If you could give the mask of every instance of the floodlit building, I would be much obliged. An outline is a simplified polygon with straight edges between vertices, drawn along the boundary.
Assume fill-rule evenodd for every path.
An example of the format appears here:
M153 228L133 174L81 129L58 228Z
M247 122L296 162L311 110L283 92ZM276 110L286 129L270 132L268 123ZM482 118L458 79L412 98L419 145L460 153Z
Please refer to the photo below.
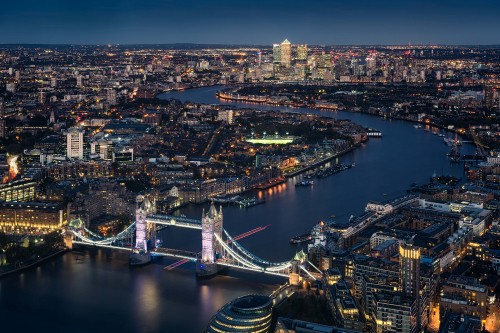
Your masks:
M8 202L0 201L0 230L9 232L10 231L25 233L36 232L49 232L60 228L67 223L67 211L61 204L55 203L31 202Z
M286 67L290 67L291 65L291 44L286 38L281 44L280 49L281 47L281 57L280 61L282 66Z

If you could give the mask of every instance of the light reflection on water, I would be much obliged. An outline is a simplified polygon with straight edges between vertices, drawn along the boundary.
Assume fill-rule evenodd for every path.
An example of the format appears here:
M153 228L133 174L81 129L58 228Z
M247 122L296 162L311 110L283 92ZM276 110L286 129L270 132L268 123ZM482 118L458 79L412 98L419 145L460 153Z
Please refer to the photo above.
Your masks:
M2 331L9 331L27 332L31 330L61 332L91 332L152 333L175 332L202 332L210 319L224 304L239 296L255 293L270 294L281 280L271 281L254 276L245 276L241 279L221 276L205 281L197 281L194 275L194 265L190 263L171 271L166 271L162 268L172 262L167 260L140 267L132 268L128 267L128 257L126 253L106 250L89 249L84 251L67 253L30 270L0 279L0 315Z
M151 275L141 275L133 280L133 287L132 296L135 309L134 314L136 319L140 324L136 326L144 327L146 332L157 331L160 320L161 311L159 298L160 291L157 285L157 281ZM163 313L167 316L171 315L167 310Z

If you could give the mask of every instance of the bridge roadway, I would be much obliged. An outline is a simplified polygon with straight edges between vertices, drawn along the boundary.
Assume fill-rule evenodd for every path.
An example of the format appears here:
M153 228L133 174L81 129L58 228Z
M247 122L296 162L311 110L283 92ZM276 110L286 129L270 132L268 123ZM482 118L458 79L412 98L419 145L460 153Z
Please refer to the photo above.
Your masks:
M197 253L188 251L174 249L164 248L156 248L155 251L150 251L151 254L155 256L163 256L176 259L182 259L196 261L197 257ZM283 272L275 271L270 271L265 268L253 268L244 266L238 263L237 260L231 259L217 259L217 264L222 266L245 270L264 273L277 276L288 278L288 274ZM79 241L73 241L74 244L77 244L89 246L95 246L103 248L107 248L117 250L122 250L132 252L130 251L134 250L129 247L106 245L98 244L100 245L93 245L85 242Z
M258 272L287 278L289 277L289 274L278 271L272 271L262 267L255 268L242 265L235 259L221 259L217 260L217 265L233 268L245 270L254 272Z
M165 256L174 258L179 259L183 259L196 261L197 257L197 253L188 251L175 249L165 248L156 248L155 251L149 251L153 254L151 255Z
M197 253L188 251L175 249L165 248L157 248L153 251L149 251L153 255L170 257L176 259L183 259L196 261L197 257ZM111 249L127 251L132 252L133 248L122 246L118 246L103 244L90 244L86 242L81 241L73 240L73 244L83 245L90 246L94 246L102 248L107 248Z
M177 216L153 214L146 217L146 222L153 223L158 225L169 226L174 226L193 229L201 230L201 221L196 219L192 219L184 217L179 217Z

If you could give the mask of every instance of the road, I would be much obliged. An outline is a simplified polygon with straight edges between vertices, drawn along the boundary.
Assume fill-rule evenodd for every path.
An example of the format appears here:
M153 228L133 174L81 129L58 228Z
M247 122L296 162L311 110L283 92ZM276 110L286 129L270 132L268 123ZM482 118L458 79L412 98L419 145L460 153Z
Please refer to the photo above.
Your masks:
M493 304L495 305L490 305L489 308L489 314L487 318L486 317L485 328L486 330L492 333L499 333L500 331L500 304L498 303Z

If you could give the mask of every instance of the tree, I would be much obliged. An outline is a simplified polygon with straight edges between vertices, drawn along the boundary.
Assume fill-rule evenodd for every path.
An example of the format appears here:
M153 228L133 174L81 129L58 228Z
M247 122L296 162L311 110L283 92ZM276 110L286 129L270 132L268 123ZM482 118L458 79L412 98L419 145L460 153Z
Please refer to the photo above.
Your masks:
M6 232L0 232L0 249L6 249L7 246L9 242L8 236L4 233Z
M63 237L60 233L56 232L51 232L44 237L44 242L46 247L51 249L64 247L64 241Z

